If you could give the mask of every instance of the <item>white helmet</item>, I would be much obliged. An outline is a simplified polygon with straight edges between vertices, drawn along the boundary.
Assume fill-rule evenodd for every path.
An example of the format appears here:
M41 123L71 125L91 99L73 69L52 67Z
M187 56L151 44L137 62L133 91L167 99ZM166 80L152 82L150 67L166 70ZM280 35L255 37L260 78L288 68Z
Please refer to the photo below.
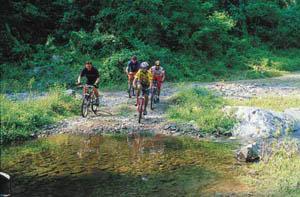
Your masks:
M142 62L140 66L140 68L145 69L147 69L149 65L147 62Z

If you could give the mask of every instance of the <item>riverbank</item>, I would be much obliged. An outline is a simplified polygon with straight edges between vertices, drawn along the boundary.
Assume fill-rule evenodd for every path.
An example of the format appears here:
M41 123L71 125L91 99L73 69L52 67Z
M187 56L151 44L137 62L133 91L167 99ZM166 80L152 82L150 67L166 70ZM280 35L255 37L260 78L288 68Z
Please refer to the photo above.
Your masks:
M169 114L173 107L177 107L173 100L179 97L175 95L183 89L198 89L202 91L204 87L215 91L213 95L207 94L210 96L220 97L222 105L215 109L220 110L226 105L247 105L260 107L260 109L282 111L288 108L297 108L299 103L298 96L300 93L299 85L300 79L300 74L297 73L277 78L258 80L252 80L232 82L205 83L165 84L161 97L161 102L153 111L149 111L148 115L142 120L142 124L137 124L136 110L134 104L134 99L127 99L126 91L102 92L101 107L100 113L96 115L90 114L87 119L76 116L62 120L56 123L41 127L37 132L33 132L33 137L37 137L48 140L44 137L71 135L70 136L96 136L105 134L117 136L121 134L128 136L141 133L147 133L153 136L162 135L172 136L176 138L180 136L187 136L198 139L202 142L219 142L233 144L240 142L235 139L231 139L217 130L210 133L201 131L201 120L199 124L191 119L183 121L173 119L169 119ZM300 161L298 145L290 145L290 143L281 143L282 140L274 139L272 147L283 147L282 151L272 150L268 156L261 158L261 162L252 164L246 164L235 160L235 152L239 147L230 149L230 156L240 167L234 170L241 170L240 177L235 178L246 187L241 192L239 189L235 195L249 194L256 195L264 194L277 195L287 195L294 196L299 193L298 182L300 175L294 172L299 170L299 163ZM219 189L224 186L221 182L219 187L206 190L213 193L219 191L223 194L230 194L230 191ZM275 177L280 181L271 187L270 181ZM194 113L200 111L191 106L187 106L193 109L188 113ZM185 118L198 117L191 114L191 117L185 116ZM46 174L44 179L48 179ZM256 192L252 192L255 187ZM209 101L209 99L205 99L204 101ZM177 177L173 178L178 181Z

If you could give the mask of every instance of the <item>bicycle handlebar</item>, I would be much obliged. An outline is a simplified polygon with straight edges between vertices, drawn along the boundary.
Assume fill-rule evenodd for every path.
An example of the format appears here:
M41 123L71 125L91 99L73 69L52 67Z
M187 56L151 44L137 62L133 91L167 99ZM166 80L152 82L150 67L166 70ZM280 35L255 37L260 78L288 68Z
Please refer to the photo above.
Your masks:
M85 85L80 84L76 86L80 88L86 87L87 88L91 88L95 86L93 85L89 85L85 84Z

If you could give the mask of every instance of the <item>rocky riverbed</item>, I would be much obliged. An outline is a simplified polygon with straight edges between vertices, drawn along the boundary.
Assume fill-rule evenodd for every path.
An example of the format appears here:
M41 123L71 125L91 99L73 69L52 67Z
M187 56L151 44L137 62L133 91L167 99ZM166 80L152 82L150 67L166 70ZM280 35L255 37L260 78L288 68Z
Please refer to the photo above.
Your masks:
M255 97L275 96L290 97L300 96L300 73L293 73L281 77L266 79L208 83L189 83L183 84L165 83L161 97L161 101L154 110L148 110L148 115L144 117L141 124L137 124L137 115L134 103L135 99L128 99L126 91L101 92L101 101L100 112L96 115L91 112L88 118L76 117L64 120L54 125L49 125L39 132L33 135L41 137L59 133L87 134L104 133L131 133L144 131L176 136L182 135L186 135L198 138L206 138L214 140L219 140L219 134L208 135L201 132L201 128L199 128L192 122L184 123L180 124L167 121L165 116L165 112L170 104L169 99L180 90L184 88L201 87L213 90L218 94L227 98L246 100ZM300 108L287 109L281 113L268 110L260 109L256 107L235 107L235 115L238 121L233 130L228 132L228 135L240 139L245 149L252 147L260 147L256 144L259 139L271 139L281 137L291 133L296 132L296 138L300 128ZM80 99L81 95L70 89L66 91L66 94L72 95ZM18 94L22 99L26 99L26 94ZM18 95L10 96L13 99L18 99ZM249 156L244 155L245 159ZM46 95L38 95L38 97Z

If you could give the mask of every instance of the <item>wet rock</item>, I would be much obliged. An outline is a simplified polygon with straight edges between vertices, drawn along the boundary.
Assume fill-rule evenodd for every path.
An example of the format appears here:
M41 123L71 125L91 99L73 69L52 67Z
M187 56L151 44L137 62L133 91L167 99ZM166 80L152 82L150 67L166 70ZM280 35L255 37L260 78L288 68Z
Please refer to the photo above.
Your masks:
M259 156L259 145L258 147L257 143L254 143L250 144L241 148L238 152L237 154L237 158L239 161L250 162L258 161L260 157Z
M164 126L164 130L168 130L175 131L177 130L177 125L174 123L170 123L172 124L168 124Z

